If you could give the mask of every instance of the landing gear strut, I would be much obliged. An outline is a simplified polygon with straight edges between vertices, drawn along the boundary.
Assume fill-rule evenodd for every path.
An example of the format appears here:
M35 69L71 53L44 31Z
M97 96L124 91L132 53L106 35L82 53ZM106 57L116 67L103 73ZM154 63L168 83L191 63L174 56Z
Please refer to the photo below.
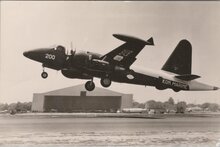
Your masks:
M86 90L91 91L93 91L95 89L95 85L92 79L91 81L87 81L85 85Z
M100 82L103 87L109 87L111 84L111 80L108 78L102 78Z
M44 66L43 68L43 73L42 71L41 76L44 80L45 79L48 77L48 73L44 71Z

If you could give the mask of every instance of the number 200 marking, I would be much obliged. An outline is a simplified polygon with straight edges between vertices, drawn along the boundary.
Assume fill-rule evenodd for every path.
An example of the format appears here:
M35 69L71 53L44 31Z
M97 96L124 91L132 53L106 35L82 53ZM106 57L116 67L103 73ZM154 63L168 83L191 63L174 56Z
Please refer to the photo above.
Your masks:
M45 54L45 57L46 59L55 60L55 55L49 54Z

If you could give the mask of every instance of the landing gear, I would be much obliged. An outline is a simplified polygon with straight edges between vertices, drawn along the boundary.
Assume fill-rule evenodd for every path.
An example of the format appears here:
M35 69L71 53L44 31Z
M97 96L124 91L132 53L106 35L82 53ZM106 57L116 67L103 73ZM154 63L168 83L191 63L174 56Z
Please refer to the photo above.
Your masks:
M93 91L95 89L95 85L93 81L87 81L85 85L86 90L91 91Z
M111 84L111 80L108 78L102 78L100 82L103 87L109 87Z
M41 74L41 77L45 79L48 77L48 73L43 71Z
M43 68L43 73L42 71L41 76L44 80L45 79L48 77L48 73L44 71L44 66L42 66Z

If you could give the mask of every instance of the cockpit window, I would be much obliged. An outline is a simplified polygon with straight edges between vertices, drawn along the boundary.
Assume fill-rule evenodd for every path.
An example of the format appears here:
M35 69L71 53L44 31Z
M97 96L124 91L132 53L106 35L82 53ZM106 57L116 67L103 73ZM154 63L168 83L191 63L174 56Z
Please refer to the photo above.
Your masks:
M58 46L54 49L62 52L65 52L65 48L62 46Z

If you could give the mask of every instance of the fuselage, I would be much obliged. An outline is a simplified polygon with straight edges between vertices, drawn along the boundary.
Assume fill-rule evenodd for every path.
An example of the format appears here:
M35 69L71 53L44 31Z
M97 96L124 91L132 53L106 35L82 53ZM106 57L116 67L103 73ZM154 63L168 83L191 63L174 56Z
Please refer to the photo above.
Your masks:
M25 56L31 59L42 63L43 66L57 70L61 70L62 74L66 77L69 78L88 79L92 79L93 77L102 78L107 77L111 79L111 81L123 83L135 84L140 85L149 86L153 86L160 90L163 90L169 88L175 91L186 90L216 90L219 88L201 83L195 80L187 81L181 80L175 77L177 74L161 70L158 71L150 70L146 68L135 67L129 68L125 68L117 65L113 65L100 59L101 55L96 53L88 52L74 52L74 55L68 56L65 55L65 50L61 47L57 49L39 49L23 53Z
M101 79L100 82L103 87L109 87L112 81L116 82L134 84L148 86L153 86L160 90L163 90L168 88L173 90L177 92L181 90L216 90L220 88L212 86L194 80L201 77L200 76L193 74L191 70L192 60L192 45L188 40L184 39L179 42L174 50L170 56L162 67L160 71L149 70L146 68L139 68L131 67L136 60L137 55L142 51L146 45L150 46L154 46L154 41L152 37L146 41L142 39L131 36L119 34L113 34L114 37L124 42L123 44L107 53L105 55L101 55L96 53L88 52L77 52L71 50L71 54L66 53L66 49L62 46L58 46L54 48L45 48L37 49L23 53L26 57L36 61L42 63L42 66L57 70L61 70L62 74L68 78L87 79L91 80L86 82L85 87L88 91L92 91L95 87L95 83L93 82L93 78L96 77ZM43 69L42 78L47 78L48 74Z

